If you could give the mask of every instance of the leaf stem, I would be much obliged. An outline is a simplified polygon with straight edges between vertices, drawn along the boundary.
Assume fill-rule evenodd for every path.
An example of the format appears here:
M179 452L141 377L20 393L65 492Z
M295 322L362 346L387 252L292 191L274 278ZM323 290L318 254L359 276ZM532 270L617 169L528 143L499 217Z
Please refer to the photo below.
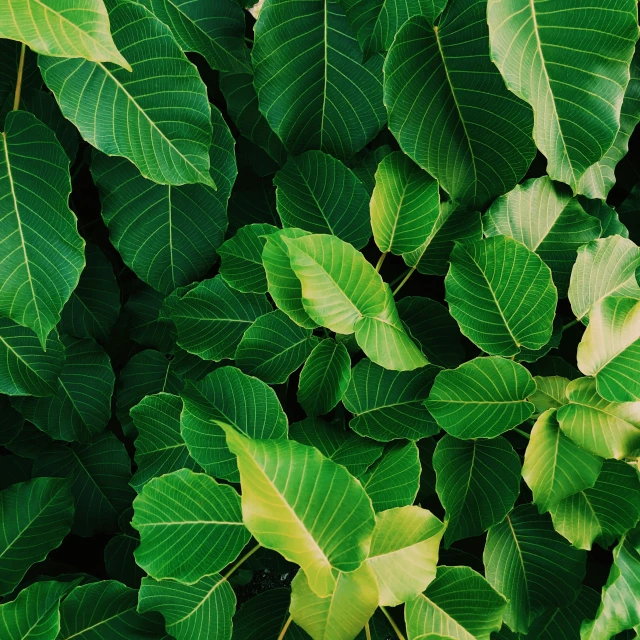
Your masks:
M227 580L243 563L257 551L263 546L259 543L240 558L231 568L228 572L223 575L223 580Z
M371 633L368 621L366 624L365 622L365 632L366 640L372 640Z
M19 105L20 101L24 66L26 49L26 45L22 43L20 54L17 76L16 86L13 106L13 110L16 111L19 109Z
M530 434L524 431L517 428L514 428L513 431L526 438L526 439L530 439Z
M292 616L290 615L284 625L277 639L278 640L283 640L288 629L292 621Z
M406 640L404 636L398 627L395 622L387 611L385 607L381 606L379 607L389 622L397 636L399 640Z
M563 324L562 331L563 333L567 330L578 324L579 320L577 319L575 319L571 321L564 325Z
M375 267L376 272L379 272L386 257L388 253L388 251L386 252L381 253L380 258L379 258Z
M404 278L393 292L393 296L395 297L396 295L408 280L415 271L417 267L412 267L408 272Z

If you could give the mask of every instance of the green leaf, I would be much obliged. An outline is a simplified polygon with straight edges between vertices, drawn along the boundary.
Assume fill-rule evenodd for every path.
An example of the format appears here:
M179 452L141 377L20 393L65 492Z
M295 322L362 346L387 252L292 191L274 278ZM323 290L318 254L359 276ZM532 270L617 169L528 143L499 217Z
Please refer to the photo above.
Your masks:
M564 324L561 316L556 315L553 321L552 328L552 334L550 340L542 347L538 349L529 349L525 347L521 347L520 351L513 357L516 362L527 363L535 362L548 354L553 349L557 349L560 345L562 338Z
M549 409L555 409L560 407L568 402L566 395L566 389L570 382L568 378L557 376L535 376L534 381L536 382L537 390L529 396L529 401L535 405L536 413L542 414Z
M235 352L236 363L241 370L260 379L269 384L284 384L291 374L303 364L319 340L311 334L311 329L306 329L293 322L285 313L277 309L258 318L245 332Z
M81 339L62 337L65 348L65 358L56 386L55 395L41 398L30 397L24 398L16 398L13 403L23 416L54 439L59 440L89 442L105 428L111 416L111 403L114 387L115 377L109 357L97 343L90 339Z
M11 442L21 431L25 422L21 415L12 407L7 396L0 395L0 446L3 446Z
M507 598L508 604L503 617L509 628L518 633L527 633L531 624L535 619L551 609L571 604L577 596L585 570L586 553L575 549L553 529L549 515L539 515L533 505L522 504L516 507L504 521L489 530L483 558L488 582Z
M0 594L4 595L10 593L21 581L27 571L34 563L44 560L48 553L60 545L63 539L70 532L74 511L73 500L68 481L54 478L36 478L32 480L12 485L0 493L0 521L4 522L0 534Z
M400 438L416 440L436 434L439 429L430 414L424 407L422 403L428 396L431 385L438 370L435 366L429 366L409 372L390 371L379 366L367 359L363 359L352 369L351 380L343 399L344 405L354 416L349 425L356 433L384 442Z
M360 484L345 468L326 458L315 449L292 441L280 440L249 440L230 427L219 423L225 431L229 448L237 455L242 487L242 509L245 524L257 541L267 548L275 549L287 559L300 565L306 575L312 590L322 599L337 590L334 570L352 572L359 568L366 558L374 525L374 514L370 500Z
M375 186L375 173L379 164L385 156L392 152L392 147L388 144L383 144L370 150L366 148L362 150L349 161L349 165L356 176L361 181L367 192L371 196Z
M248 376L235 367L221 367L198 382L187 384L182 394L184 406L181 416L181 434L192 457L209 473L218 477L230 479L237 482L237 469L235 459L226 444L225 434L215 422L219 420L231 425L251 438L260 439L283 439L287 437L288 425L287 418L274 391L259 379Z
M107 543L104 550L104 559L105 567L108 577L112 579L117 580L132 588L139 588L142 577L147 574L136 564L134 556L135 549L139 546L139 535L128 525L126 531L113 536ZM129 513L129 509L122 515L125 516Z
M67 446L55 444L43 450L34 463L33 472L34 477L57 477L68 478L75 503L75 517L72 531L81 536L90 536L98 532L112 533L118 530L118 517L130 506L134 493L128 483L131 478L131 461L124 445L111 432L105 432L87 444L74 444Z
M4 133L0 133L0 233L3 258L0 262L0 279L3 283L0 293L0 313L33 330L44 348L47 337L60 318L60 312L77 284L84 265L83 242L77 231L77 220L67 204L71 189L68 159L52 131L31 114L19 111L7 114Z
M301 7L286 0L268 0L260 11L260 19L256 24L253 51L254 83L262 112L289 152L295 156L309 149L318 149L342 159L347 159L373 139L387 120L382 98L382 58L377 55L362 65L362 53L340 5L334 0L312 0ZM294 32L300 37L290 38Z
M408 253L417 249L425 242L431 233L434 218L438 217L440 208L438 182L414 163L403 152L395 152L386 156L379 164L375 176L376 183L371 200L371 223L376 244L381 251L396 254Z
M346 347L330 338L328 338L318 343L313 349L307 359L300 373L297 397L300 404L309 416L324 415L336 406L345 394L351 378L351 360Z
M68 334L83 338L92 338L106 341L120 314L120 290L111 263L97 246L88 243L85 247L86 265L82 272L77 286L62 310L61 314L60 329Z
M314 640L352 640L362 630L377 608L378 602L378 589L375 577L370 567L365 564L356 570L348 573L337 573L334 592L327 597L320 597L311 587L305 572L299 571L292 581L291 605L290 610L293 621L309 633Z
M274 183L277 187L277 209L284 227L300 228L315 234L332 234L345 241L350 243L357 249L362 249L368 242L371 236L371 224L369 216L369 197L363 185L351 170L338 160L327 154L317 151L310 151L299 156L290 158L274 178Z
M431 583L424 593L409 601L405 609L405 616L408 635L411 640L437 640L441 638L452 638L470 640L489 640L491 633L500 628L505 607L505 599L490 586L482 576L468 567L439 567L436 579Z
M536 150L530 136L532 120L530 109L508 92L500 75L489 57L489 33L486 23L486 2L482 0L457 0L449 3L434 28L424 16L407 20L396 35L385 62L384 94L389 114L389 127L405 153L420 166L436 178L452 199L479 206L514 187L527 170Z
M600 237L603 238L615 235L619 235L625 238L629 238L629 232L625 225L621 222L617 211L605 203L601 200L589 199L579 195L578 200L586 212L593 216L597 217L601 221L602 231Z
M613 143L620 124L620 110L629 77L629 68L637 38L637 10L633 0L607 0L594 8L576 7L566 0L552 8L543 2L519 0L489 0L487 16L491 42L491 57L500 70L509 89L532 106L534 113L533 135L538 147L548 160L547 172L551 178L569 184L575 193L582 176L592 164L600 160Z
M45 396L55 394L59 376L64 360L64 348L55 332L48 335L45 352L42 348L39 339L31 330L16 324L7 318L0 318L0 392L9 395L26 395Z
M367 493L376 512L412 505L419 490L421 466L417 447L414 442L395 442L387 445L381 457L359 477L363 487Z
M436 485L437 494L446 511L447 528L445 534L446 547L461 539L480 535L503 519L511 510L520 492L521 463L519 457L509 442L500 436L490 440L461 441L446 434L438 443L432 458L437 480Z
M131 524L140 534L141 543L135 553L136 561L149 575L157 579L171 578L189 584L194 584L207 575L214 574L236 559L250 537L243 524L239 497L233 486L218 484L212 477L184 469L148 481L134 501L134 517Z
M164 626L159 618L152 614L140 614L136 611L138 592L116 581L106 580L83 585L75 588L70 595L66 597L60 608L61 618L61 630L57 640L165 640Z
M570 190L563 185L555 184L546 176L536 179L528 180L511 191L495 200L485 215L483 224L485 236L507 235L522 243L529 249L536 252L551 269L554 281L561 297L566 297L572 267L576 259L577 251L582 245L599 237L602 228L596 218L586 213L577 200L572 198Z
M28 468L28 472L22 480L27 480L31 478L31 467L35 459L48 447L55 443L50 437L29 422L25 422L23 427L15 438L5 445L7 449L18 456L28 460L30 464ZM7 486L14 483L10 481Z
M640 249L631 240L615 235L590 242L578 250L578 257L572 271L569 292L569 299L573 313L579 319L585 318L596 303L608 296L630 297L640 300L640 289L635 277L635 270L640 264Z
M640 481L637 471L625 462L614 460L608 460L603 463L602 470L594 483L556 504L551 510L554 528L577 548L589 550L595 540L602 547L608 547L619 537L637 525L640 515Z
M318 418L306 418L305 420L292 424L289 433L290 438L310 447L315 447L326 457L343 466L353 475L358 477L382 455L383 445L370 439L360 437L351 431L342 429L336 425L332 425Z
M372 537L371 548L367 562L373 571L378 584L380 606L395 606L415 597L424 590L435 577L439 545L446 526L429 511L416 506L407 506L381 512L376 515L376 523Z
M236 184L229 203L229 231L234 233L245 224L266 223L277 226L279 222L279 217L276 210L275 188L271 178L260 180L253 177L250 185Z
M605 400L597 393L595 380L590 378L581 378L571 382L568 386L566 392L569 402L557 410L557 418L563 432L579 446L600 457L621 459L627 457L636 457L640 452L640 402L616 403Z
M133 2L115 2L109 0L109 18L115 42L119 49L126 50L133 72L78 58L60 59L40 56L39 63L46 84L56 98L63 114L76 125L85 140L108 155L125 157L134 163L144 177L160 183L176 185L199 182L214 187L214 182L209 173L209 150L211 143L210 109L205 87L196 70L179 48L168 28L141 5ZM74 83L66 82L72 76Z
M592 308L589 318L589 324L578 347L577 358L579 368L586 375L595 377L598 393L606 400L621 402L640 400L640 381L637 374L637 364L640 359L640 301L631 298L609 297L602 300Z
M244 294L229 287L224 281L221 275L212 279L204 280L180 299L171 313L171 318L176 324L178 345L187 351L208 360L218 361L227 358L233 358L237 347L244 333L257 318L271 311L272 308L265 296L260 294Z
M236 597L228 581L218 574L204 577L193 585L187 585L171 580L158 581L147 577L142 580L139 596L138 612L158 611L164 617L166 630L176 640L227 640L231 639L232 623L231 619L235 611Z
M521 365L508 359L496 357L480 357L463 364L454 370L442 370L437 376L425 405L441 427L451 435L459 439L492 438L522 423L533 414L534 405L526 399L536 390L535 383L527 370Z
M447 303L463 334L488 354L510 356L516 354L520 348L539 349L551 339L552 327L558 292L553 284L550 270L538 256L522 244L510 237L497 236L473 243L455 246L451 254L451 264L445 282Z
M158 184L140 174L137 168L126 159L94 153L91 165L92 174L100 192L103 218L109 230L110 238L126 264L146 283L165 294L204 276L215 263L217 250L222 243L227 225L227 202L237 173L234 152L234 141L221 113L214 106L211 110L211 120L214 132L212 144L207 148L210 161L209 173L217 186L217 191L207 184L186 184L179 186Z
M131 67L118 50L111 36L109 16L102 0L66 0L59 2L48 0L1 0L0 9L5 18L0 29L0 37L24 42L35 52L52 56L58 56L66 58L84 58L98 62L110 62L121 66L130 71Z
M250 68L249 53L244 44L245 26L244 11L234 0L221 0L214 3L195 3L188 0L143 0L142 4L155 14L158 19L168 26L183 51L199 53L204 57L211 68L222 71L243 71Z
M171 352L175 346L175 327L169 316L162 315L165 302L165 296L138 280L135 288L129 295L124 308L124 316L129 337L140 345L153 348L164 353Z
M530 440L527 446L522 473L523 478L533 493L533 500L541 513L551 510L565 498L594 485L602 467L602 459L580 448L562 432L559 426L554 409L549 409L538 418L531 432Z
M200 472L201 466L192 459L180 432L180 421L183 404L179 397L165 392L147 396L131 409L130 414L138 433L135 443L135 460L137 469L130 482L131 486L139 493L144 485L153 478L185 468Z

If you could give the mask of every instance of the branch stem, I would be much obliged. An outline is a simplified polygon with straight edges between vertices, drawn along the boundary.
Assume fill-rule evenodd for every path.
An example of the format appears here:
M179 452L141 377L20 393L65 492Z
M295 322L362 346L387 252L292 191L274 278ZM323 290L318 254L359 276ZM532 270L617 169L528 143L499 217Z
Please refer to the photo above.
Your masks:
M415 271L417 267L412 267L408 272L404 278L393 292L393 296L395 297L396 295L408 280Z
M578 324L579 320L577 319L575 319L571 321L564 325L563 324L562 331L563 333L567 330Z
M368 621L366 624L365 622L365 632L366 640L372 640L371 633Z
M223 575L223 580L227 580L243 563L257 551L263 546L259 543L241 557L231 568L228 572Z
M19 109L19 106L21 94L24 66L26 49L26 45L22 43L20 54L17 76L16 86L13 106L13 110L16 111Z
M388 253L389 252L382 252L380 256L375 267L376 272L379 272L386 257Z
M380 609L386 617L397 636L399 640L406 640L404 636L398 627L395 622L387 611L385 607L381 606L380 605Z
M278 640L283 640L288 629L291 624L292 620L292 616L289 616L282 629L277 639Z
M524 431L517 428L514 428L513 431L526 438L526 439L530 439L530 434Z

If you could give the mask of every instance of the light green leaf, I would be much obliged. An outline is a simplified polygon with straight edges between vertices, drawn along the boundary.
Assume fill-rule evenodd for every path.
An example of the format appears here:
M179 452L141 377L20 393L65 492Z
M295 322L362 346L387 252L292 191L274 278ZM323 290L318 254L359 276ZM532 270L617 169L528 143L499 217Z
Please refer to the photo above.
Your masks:
M147 396L131 409L130 414L138 433L135 443L135 460L137 469L130 482L131 486L139 493L144 485L153 478L184 468L200 472L201 466L192 459L180 432L180 421L183 404L179 397L165 392Z
M177 343L182 348L205 359L218 361L227 358L233 358L237 347L244 333L258 317L273 310L265 296L261 294L244 294L229 287L224 281L221 275L212 279L205 280L185 294L177 303L170 316L177 328Z
M218 484L212 477L184 469L148 481L134 501L134 517L131 524L140 534L141 543L135 553L136 561L149 575L157 579L172 578L188 584L194 584L204 576L214 574L236 559L251 537L243 525L239 497L233 486Z
M267 548L275 549L287 559L300 565L306 575L312 590L320 597L329 596L337 587L333 570L352 572L359 568L366 558L374 525L374 514L370 500L360 484L345 468L326 458L315 449L292 441L280 440L249 440L230 427L219 423L225 431L229 448L237 455L242 487L242 515L245 524L257 541Z
M163 311L165 304L165 296L140 281L136 281L124 307L124 316L129 337L140 345L153 348L163 353L169 353L175 349L175 327L168 314L164 316Z
M557 418L563 432L579 446L601 457L621 459L627 457L637 457L640 453L640 402L615 403L605 400L597 393L595 380L590 378L581 378L570 382L566 391L569 403L557 409Z
M69 533L73 519L74 505L68 481L64 479L50 478L37 478L24 482L14 484L0 493L0 521L4 522L0 534L0 594L4 595L10 593L20 582L29 568L37 562L44 560L48 553L60 545L64 537Z
M225 242L218 250L221 260L219 272L227 283L233 288L244 293L266 293L268 288L265 271L262 260L262 254L266 241L265 236L277 231L277 227L267 224L253 224L241 227L234 236Z
M351 379L351 360L346 347L330 338L328 338L318 343L313 349L300 373L297 397L300 404L309 416L323 415L327 413L337 405L344 395Z
M451 314L457 321L463 334L489 354L509 356L516 354L520 348L538 349L550 341L558 291L553 284L550 269L538 256L522 244L510 237L497 236L473 243L455 246L451 254L449 271L445 280L446 298Z
M359 434L384 442L400 438L416 440L436 434L439 429L430 414L421 403L428 397L430 387L438 370L435 366L429 366L409 372L398 372L385 369L364 358L352 370L351 380L343 399L344 405L355 416L350 422L350 427Z
M535 392L529 396L528 400L535 405L536 413L542 413L550 409L555 409L560 407L567 403L566 390L570 382L568 378L557 376L535 376L534 378L537 388Z
M425 405L441 427L451 435L461 439L492 438L522 423L533 414L534 405L526 399L536 390L535 384L529 372L521 365L508 359L496 357L481 357L465 363L454 370L442 370L437 376Z
M483 221L485 235L489 237L500 235L510 236L538 254L551 269L554 282L558 288L560 297L566 297L572 267L576 259L578 249L584 244L599 237L601 229L598 219L586 213L577 200L572 198L571 191L563 185L555 184L546 176L540 178L528 180L511 191L495 200L485 215Z
M217 190L206 184L186 184L179 186L158 184L140 174L137 168L126 159L94 153L91 166L92 174L100 192L103 219L109 230L110 239L127 265L146 283L165 294L204 276L215 263L217 250L223 241L227 225L226 206L237 174L234 151L234 141L221 113L212 106L211 117L214 132L212 144L207 148L210 165L209 173L217 186Z
M569 299L572 310L578 319L585 318L595 304L607 296L630 297L640 301L640 289L635 277L635 271L640 265L640 249L631 240L616 235L590 242L578 250L578 257L572 271L569 292Z
M84 58L98 62L111 62L130 70L130 65L118 50L111 36L109 18L103 0L9 0L1 0L0 11L5 18L0 29L0 37L20 41L27 44L29 48L38 53L67 58Z
M614 460L608 460L603 463L602 470L594 484L568 497L552 507L551 512L554 528L577 548L589 550L595 540L602 547L608 547L619 537L637 525L640 515L640 481L637 471L625 462Z
M138 612L158 611L164 618L167 632L178 640L230 640L232 629L231 619L235 611L236 597L228 581L218 574L205 577L190 586L171 580L158 581L148 577L143 578L139 594Z
M491 633L499 630L505 608L505 599L490 586L482 576L468 567L439 567L436 579L431 583L424 593L409 601L405 609L405 618L409 640L438 640L442 638L450 638L456 640L489 640Z
M551 510L565 498L594 485L602 467L602 459L580 448L562 432L557 421L555 409L549 409L540 416L534 425L526 451L522 473L523 478L533 493L533 501L541 513Z
M490 31L492 59L500 70L509 89L532 106L534 113L534 140L548 161L547 172L551 178L569 184L575 193L582 176L593 163L598 162L613 143L620 124L620 110L629 77L629 68L637 38L637 10L633 0L608 0L593 9L574 5L568 0L564 0L552 8L539 0L489 0L487 17Z
M303 364L319 340L311 334L311 329L306 329L293 322L285 313L277 309L256 319L243 335L235 353L236 364L245 373L255 376L269 384L284 384L291 374Z
M547 355L553 349L557 349L561 343L563 328L563 321L560 315L556 315L553 321L552 328L552 334L550 340L542 347L538 349L529 349L525 347L521 347L520 351L514 356L514 361L522 363L533 363Z
M111 416L111 403L114 387L115 377L109 357L97 343L90 339L81 339L62 337L65 348L65 359L57 383L55 395L41 398L30 397L13 399L13 404L25 418L56 440L89 442L105 428Z
M377 55L362 65L362 53L340 5L334 0L311 0L302 7L291 0L267 0L260 12L260 19L256 24L253 51L254 83L258 96L261 111L291 154L296 155L311 149L317 149L346 160L373 139L387 120L382 98L382 58ZM291 33L300 34L297 38L291 38Z
M447 529L445 533L445 543L448 547L457 540L480 535L504 518L511 510L520 492L521 463L519 457L509 442L502 437L486 440L462 441L446 435L438 443L432 458L437 480L435 489L446 512Z
M234 0L218 0L214 3L191 2L190 0L142 0L142 4L155 14L157 18L168 26L183 51L199 53L204 57L211 68L222 71L242 71L250 69L249 52L244 44L245 26L244 11Z
M589 318L589 324L578 347L577 358L579 369L586 375L595 377L597 390L604 399L612 401L623 402L640 400L640 380L638 374L638 363L640 359L640 301L631 298L607 297L592 307Z
M121 156L131 160L145 177L160 183L177 185L200 182L213 187L215 183L209 173L209 150L211 143L210 109L205 87L196 70L179 48L168 28L139 3L109 1L109 16L114 40L119 49L126 50L133 72L78 58L60 59L40 56L39 63L46 85L53 93L64 115L76 125L85 140L108 155Z
M62 310L61 314L60 329L68 334L83 338L92 338L106 341L120 314L120 290L111 263L97 246L88 243L85 247L86 265L82 272L77 286Z
M300 228L315 234L332 234L345 241L350 243L357 249L362 249L368 242L371 236L371 224L369 216L369 196L361 182L350 169L338 160L327 154L317 151L310 151L296 157L291 157L274 178L274 183L277 187L277 209L284 227Z
M530 109L508 92L500 75L489 57L489 33L486 22L486 2L482 0L453 0L444 11L434 28L425 17L413 17L405 23L397 34L386 59L384 69L384 93L389 115L389 127L405 153L437 179L452 199L478 206L513 188L525 173L536 151L530 136L532 120Z
M210 474L237 482L238 474L234 455L228 449L224 433L214 421L219 420L231 425L251 438L260 439L283 439L287 437L288 423L286 416L274 391L259 379L247 375L233 367L221 367L198 382L188 383L182 394L184 406L181 416L181 434L192 457Z
M86 445L77 443L67 446L55 444L43 450L34 462L33 473L34 477L57 477L68 478L75 503L75 517L72 531L78 535L88 537L98 532L105 533L114 533L118 528L118 517L129 507L134 496L134 492L128 484L131 477L131 461L124 445L111 432L105 432Z
M505 520L489 530L483 558L488 582L507 598L508 604L503 618L510 629L518 633L527 633L530 625L535 619L551 609L571 604L577 596L585 570L586 553L575 549L553 529L549 515L539 515L534 505L522 504L515 508Z
M61 311L77 284L84 265L84 242L77 230L77 220L67 204L71 189L68 159L52 131L29 113L18 111L7 114L4 133L0 134L0 247L3 257L0 261L0 313L35 332L44 348L47 337L60 318Z
M16 324L7 318L0 318L0 392L9 395L24 395L45 396L55 394L58 382L58 377L64 362L64 348L55 332L51 333L47 339L45 352L43 350L37 336L29 329Z
M395 606L413 598L423 591L436 575L436 568L440 541L445 530L445 525L429 511L416 506L408 506L380 512L376 516L376 523L372 537L371 548L367 562L375 574L379 592L379 606Z
M387 445L381 457L359 477L361 484L367 493L376 512L412 505L419 490L421 466L417 447L414 442L395 442Z

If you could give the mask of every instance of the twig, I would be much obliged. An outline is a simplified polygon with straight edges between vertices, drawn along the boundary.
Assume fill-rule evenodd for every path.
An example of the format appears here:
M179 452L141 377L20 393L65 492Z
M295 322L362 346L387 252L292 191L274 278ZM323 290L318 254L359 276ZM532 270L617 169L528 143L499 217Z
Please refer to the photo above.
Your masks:
M365 632L366 640L372 640L371 633L368 621L366 624L365 622Z
M227 580L235 571L237 569L251 556L263 546L259 543L240 558L232 567L227 573L223 575L223 580Z
M278 640L283 640L288 629L292 621L292 617L290 615L289 617L285 623L277 639Z
M13 110L16 111L19 109L23 76L24 65L26 49L26 45L23 43L21 47L17 76L17 79L15 93L13 106Z
M530 434L524 431L517 428L514 428L513 431L519 434L527 439L530 439Z
M382 252L375 267L376 272L379 272L386 257L388 253L389 252Z
M576 325L579 321L578 319L574 319L574 320L567 323L568 324L563 325L562 330L563 333L567 330Z
M404 636L398 627L395 622L385 608L385 607L381 606L380 608L392 627L398 638L398 640L406 640Z
M393 296L395 297L395 296L400 290L415 271L417 267L412 267L408 272L404 278L393 292Z

